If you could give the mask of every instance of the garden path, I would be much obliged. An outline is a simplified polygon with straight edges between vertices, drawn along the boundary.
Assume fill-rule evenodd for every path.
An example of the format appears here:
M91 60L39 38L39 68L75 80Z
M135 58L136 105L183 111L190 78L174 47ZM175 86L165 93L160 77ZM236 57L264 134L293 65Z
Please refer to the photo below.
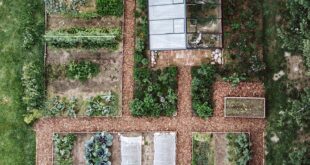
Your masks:
M191 145L192 132L250 132L250 136L252 144L253 154L253 158L250 165L263 165L264 153L263 134L265 126L265 119L253 119L223 118L224 96L263 96L264 92L263 85L259 83L243 83L233 89L229 84L221 82L214 83L214 99L215 103L214 112L214 116L207 120L201 119L193 115L191 107L191 80L190 67L181 67L179 71L178 91L179 99L177 116L173 117L149 118L136 118L131 116L129 108L133 95L133 73L134 33L134 18L135 0L126 0L125 17L124 46L123 95L123 116L116 118L103 118L105 117L90 118L86 117L74 119L64 118L48 118L39 120L34 127L36 131L36 165L52 165L53 145L52 139L53 133L62 132L94 132L98 131L121 132L130 132L173 131L177 132L177 165L191 165Z

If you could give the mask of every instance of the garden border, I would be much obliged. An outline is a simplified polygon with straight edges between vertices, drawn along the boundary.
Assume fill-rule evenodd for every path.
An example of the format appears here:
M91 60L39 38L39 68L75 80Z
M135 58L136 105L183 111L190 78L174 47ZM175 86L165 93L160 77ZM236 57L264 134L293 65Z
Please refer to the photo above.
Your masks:
M224 97L224 117L227 118L251 118L254 119L252 118L256 119L254 118L261 119L265 119L266 117L266 98L264 97ZM226 113L226 102L227 98L238 99L242 100L243 99L247 99L256 100L254 99L263 100L264 102L264 110L263 108L264 113L263 117L249 116L227 116Z

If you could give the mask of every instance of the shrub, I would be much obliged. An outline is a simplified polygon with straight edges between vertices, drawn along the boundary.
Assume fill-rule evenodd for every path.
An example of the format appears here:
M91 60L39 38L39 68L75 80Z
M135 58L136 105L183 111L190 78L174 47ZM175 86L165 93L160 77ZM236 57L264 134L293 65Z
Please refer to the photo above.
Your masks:
M212 107L212 86L215 79L215 71L216 71L215 67L211 65L207 65L203 64L202 66L192 68L192 75L193 77L191 86L192 94L192 101L193 107L192 107L194 111L199 117L206 118L211 117L213 112Z
M111 134L104 132L100 133L97 133L91 137L92 138L85 142L85 153L84 151L86 163L88 165L111 165L111 162L109 161L111 154L110 150L109 149L112 145L113 140L113 136Z
M115 94L110 91L108 92L94 97L90 97L87 103L87 108L86 115L90 116L94 116L103 115L101 116L108 115L112 115L116 113L118 109L118 98Z
M39 67L39 66L33 63L28 63L23 66L22 72L22 76L21 81L22 81L22 85L24 88L24 93L22 99L27 108L27 111L31 111L34 109L40 108L40 106L43 101L43 85L42 87L43 82L42 80L43 76Z
M58 134L54 134L53 138L54 146L54 150L56 157L55 165L72 165L73 163L72 152L74 145L75 140L76 142L76 135L72 134L69 134L62 136Z
M93 48L102 48L100 47L111 49L113 50L117 48L121 39L121 33L122 33L120 28L72 28L68 29L62 29L58 30L50 31L47 32L44 37L46 42L57 48L73 48L77 47L88 48L88 49Z
M99 15L106 16L122 16L123 14L124 7L123 6L123 0L96 0L96 4L97 12Z
M33 109L29 111L28 112L28 113L24 115L24 122L28 124L30 124L36 120L42 117L43 115L41 110L37 109Z
M79 62L73 61L67 65L66 72L67 77L70 79L76 80L85 81L97 75L100 71L100 66L97 64L93 63L89 61L83 61Z

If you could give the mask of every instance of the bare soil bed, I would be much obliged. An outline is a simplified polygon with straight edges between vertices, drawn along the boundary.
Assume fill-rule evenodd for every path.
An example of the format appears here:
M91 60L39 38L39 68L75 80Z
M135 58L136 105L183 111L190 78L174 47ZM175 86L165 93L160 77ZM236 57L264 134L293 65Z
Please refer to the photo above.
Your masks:
M225 113L225 117L239 117L258 118L264 118L265 116L265 98L251 97L225 97L225 110L224 108Z

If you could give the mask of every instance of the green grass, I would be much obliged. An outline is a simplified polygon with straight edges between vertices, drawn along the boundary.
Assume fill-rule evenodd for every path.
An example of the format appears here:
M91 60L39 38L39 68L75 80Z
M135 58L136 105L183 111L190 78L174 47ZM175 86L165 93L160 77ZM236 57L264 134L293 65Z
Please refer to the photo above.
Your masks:
M36 12L31 19L34 20L43 20L43 7L40 0L31 1L29 0L0 0L0 56L0 134L0 165L30 165L35 164L35 134L31 127L26 125L23 120L23 116L26 111L21 99L23 92L21 84L21 70L24 63L31 61L37 61L35 62L43 61L43 56L41 42L42 41L34 42L38 44L32 46L30 49L26 50L22 48L23 37L22 32L24 27L27 23L25 21L25 16L29 15L30 7L35 6L34 11ZM35 30L38 32L41 30Z
M281 109L281 107L285 108L288 97L286 93L286 79L285 77L280 80L276 82L272 80L273 74L279 72L282 68L283 70L285 65L284 52L276 41L276 31L277 25L275 19L277 13L280 6L276 1L270 0L264 0L265 8L264 7L265 15L264 23L265 43L265 61L267 66L267 70L265 76L266 99L267 101L266 107L267 111L267 117L268 123L267 130L266 143L268 154L266 157L266 164L282 164L283 160L287 159L291 145L296 136L296 130L281 130L277 127L277 123L276 123L279 118L279 112ZM273 136L273 132L277 132L283 132L283 135L278 135L282 140L278 143L271 142L270 138Z
M193 155L192 161L192 165L212 164L214 164L214 146L211 145L213 137L212 134L206 133L194 133L193 136L192 141L193 139L193 151L192 155Z

